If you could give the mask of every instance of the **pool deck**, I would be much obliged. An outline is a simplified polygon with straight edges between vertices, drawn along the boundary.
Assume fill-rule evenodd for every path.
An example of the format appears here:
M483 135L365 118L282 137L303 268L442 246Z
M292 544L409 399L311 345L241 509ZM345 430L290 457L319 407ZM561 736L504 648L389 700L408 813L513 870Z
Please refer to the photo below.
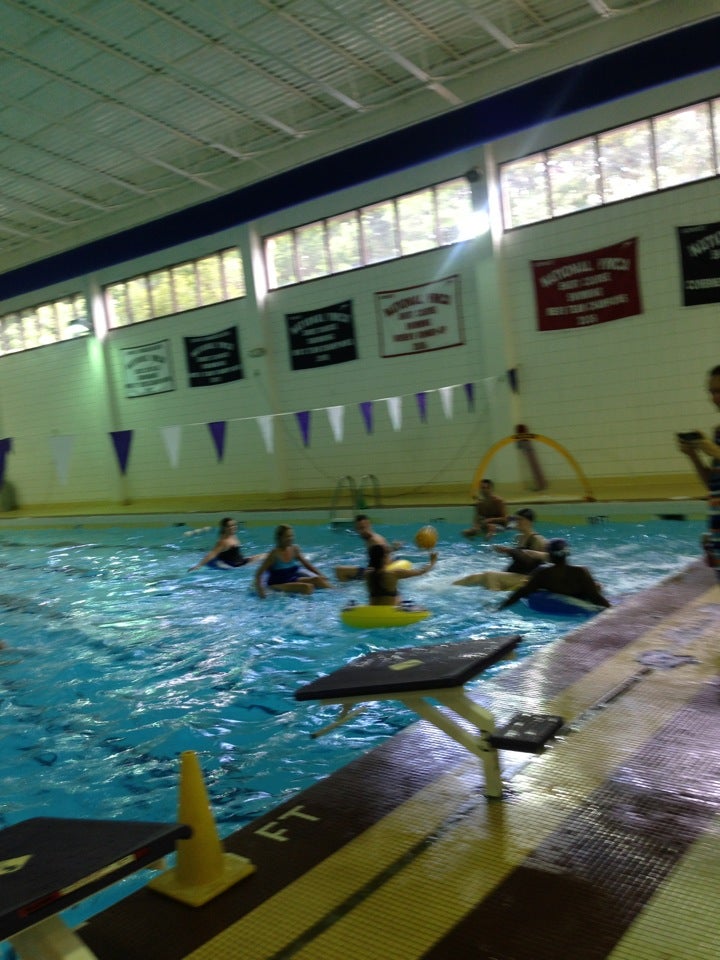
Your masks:
M720 591L710 570L699 563L589 621L547 649L471 686L471 695L503 721L517 710L558 714L567 722L560 735L539 756L501 751L504 798L486 800L480 761L423 720L228 838L225 849L251 859L257 871L204 907L189 908L145 888L97 916L78 932L100 960L448 960L717 960L720 925L717 903L720 856ZM331 736L352 736L352 721Z
M285 513L289 518L307 511L323 511L329 514L334 498L330 488L327 492L299 494L271 494L265 493L154 499L137 499L125 501L95 501L87 503L19 504L17 509L0 511L0 521L18 521L47 518L82 518L111 516L131 520L139 516L186 515L189 522L198 522L207 514L223 516L232 512L250 518L253 513L271 511ZM593 502L599 505L610 502L629 503L656 501L699 503L705 500L706 494L695 475L679 474L666 476L594 479L592 484ZM379 499L371 493L366 510L375 514L378 508L420 508L465 507L470 515L472 501L469 482L467 486L450 485L444 488L432 487L397 490L383 490ZM498 493L512 506L530 505L535 506L588 502L578 484L555 483L549 490L537 492L510 485L498 486ZM340 498L337 509L344 514L355 514L349 492Z

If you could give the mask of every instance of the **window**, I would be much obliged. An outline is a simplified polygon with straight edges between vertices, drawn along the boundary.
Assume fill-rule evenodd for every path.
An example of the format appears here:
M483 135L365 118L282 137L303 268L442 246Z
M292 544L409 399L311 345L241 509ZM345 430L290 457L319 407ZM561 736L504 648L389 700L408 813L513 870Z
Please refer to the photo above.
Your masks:
M80 294L74 294L60 300L41 304L8 314L0 317L0 355L20 351L88 335L92 330L85 297Z
M700 103L568 143L500 165L500 184L505 228L510 229L714 176L719 173L718 160L720 153L720 99Z
M649 123L643 122L629 125L598 135L598 153L602 182L602 190L604 201L609 203L652 191L657 188L653 159L652 132Z
M199 259L171 266L107 286L104 291L110 327L120 327L213 304L243 297L246 291L240 253L234 249L227 249Z
M268 285L273 289L378 263L455 243L473 236L473 210L470 186L465 177L450 181L314 222L265 238L264 245Z
M653 118L653 129L655 138L656 166L658 177L658 188L665 188L711 176L715 173L710 121L709 104L700 104L687 109Z

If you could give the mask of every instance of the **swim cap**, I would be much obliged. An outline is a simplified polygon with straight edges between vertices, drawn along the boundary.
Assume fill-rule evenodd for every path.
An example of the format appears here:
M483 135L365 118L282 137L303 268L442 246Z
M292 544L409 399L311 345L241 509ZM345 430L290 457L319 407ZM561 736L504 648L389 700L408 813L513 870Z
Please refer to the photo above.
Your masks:
M557 560L566 558L569 555L570 551L569 545L567 541L561 538L550 539L547 545L547 551L551 560Z

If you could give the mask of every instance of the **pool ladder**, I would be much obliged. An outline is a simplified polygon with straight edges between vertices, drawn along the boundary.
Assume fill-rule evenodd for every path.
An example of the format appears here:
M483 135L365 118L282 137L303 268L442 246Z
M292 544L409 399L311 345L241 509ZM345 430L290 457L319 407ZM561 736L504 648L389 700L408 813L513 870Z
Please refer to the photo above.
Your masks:
M367 474L360 477L359 483L355 483L355 478L349 475L338 478L330 507L330 513L329 522L331 527L346 527L354 522L354 515L368 508L369 492L372 496L374 507L382 507L380 486L377 477L372 474ZM342 515L343 494L345 494L345 504L350 511L350 515Z

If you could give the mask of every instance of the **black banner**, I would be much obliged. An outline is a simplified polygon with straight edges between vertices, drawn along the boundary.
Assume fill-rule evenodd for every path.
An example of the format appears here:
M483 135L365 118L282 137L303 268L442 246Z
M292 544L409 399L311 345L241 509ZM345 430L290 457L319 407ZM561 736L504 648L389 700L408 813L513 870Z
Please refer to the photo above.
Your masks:
M720 223L678 227L678 236L681 252L683 275L683 305L690 306L720 302Z
M290 314L286 314L291 366L292 370L301 370L342 363L357 359L357 355L352 308L352 301L345 301L317 310Z
M200 387L220 384L242 379L243 375L239 352L237 329L233 327L211 334L184 338L190 387Z

